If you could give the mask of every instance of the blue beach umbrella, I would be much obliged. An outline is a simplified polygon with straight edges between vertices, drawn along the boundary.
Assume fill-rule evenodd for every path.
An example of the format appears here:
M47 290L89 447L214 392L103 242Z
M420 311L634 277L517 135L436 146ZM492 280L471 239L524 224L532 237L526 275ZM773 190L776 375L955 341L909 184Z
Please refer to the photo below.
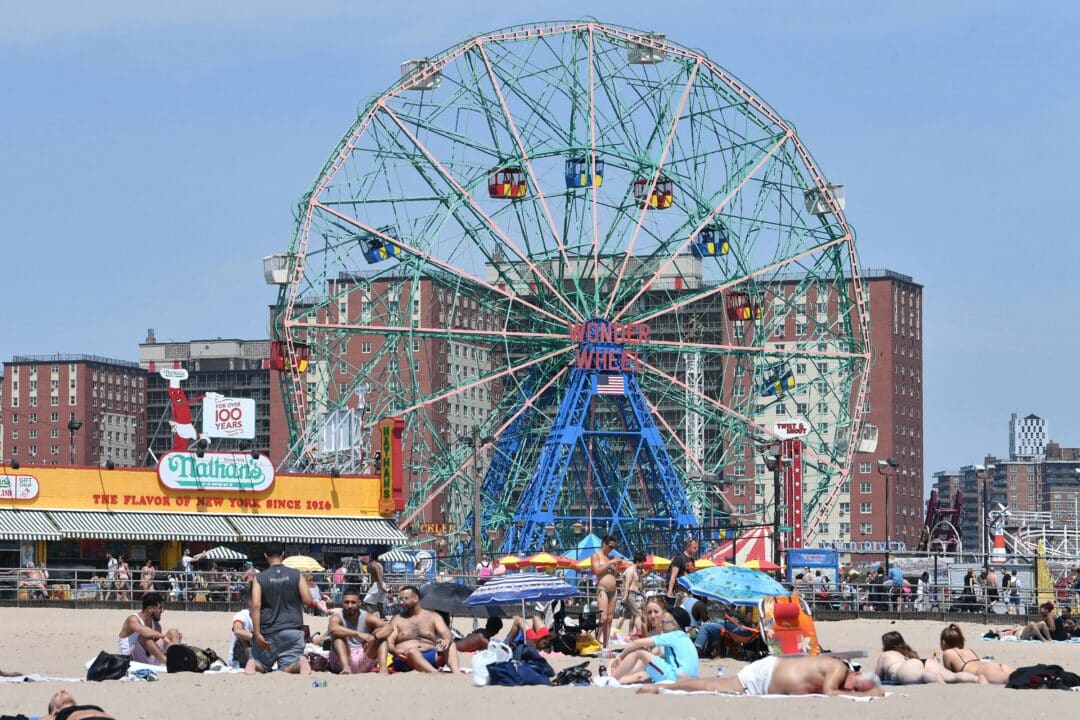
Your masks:
M756 606L763 597L790 595L789 591L773 578L761 572L744 567L732 566L718 566L701 570L678 578L678 583L688 590L691 594L717 600L732 605Z
M526 572L493 577L473 592L465 601L466 605L477 606L504 605L531 602L547 602L579 595L579 591L559 578L546 573Z

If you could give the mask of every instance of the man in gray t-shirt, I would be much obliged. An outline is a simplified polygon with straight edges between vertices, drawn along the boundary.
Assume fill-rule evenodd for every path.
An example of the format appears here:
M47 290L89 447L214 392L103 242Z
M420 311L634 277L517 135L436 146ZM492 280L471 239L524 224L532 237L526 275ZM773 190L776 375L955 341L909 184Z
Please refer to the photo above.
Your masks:
M276 663L278 669L288 673L310 674L311 668L304 656L303 607L314 607L315 603L299 572L282 564L284 551L280 543L269 543L264 553L269 567L256 575L252 588L251 609L253 629L252 656L244 669L247 674L271 671Z

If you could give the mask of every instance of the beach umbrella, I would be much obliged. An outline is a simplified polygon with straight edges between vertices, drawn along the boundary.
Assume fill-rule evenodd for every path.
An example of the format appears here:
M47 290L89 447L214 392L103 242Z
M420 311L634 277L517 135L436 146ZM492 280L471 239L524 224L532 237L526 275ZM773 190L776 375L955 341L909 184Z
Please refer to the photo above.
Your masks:
M497 563L507 569L520 569L524 561L520 558L511 554L500 558Z
M318 572L322 572L326 569L312 557L303 555L287 556L283 561L283 565L305 573Z
M579 570L587 571L591 571L591 558L586 558L575 563L574 567Z
M717 564L711 560L703 558L694 561L693 566L694 569L690 572L694 572L717 566Z
M545 573L525 572L491 578L488 582L477 588L464 602L470 606L505 605L530 602L547 602L578 595L579 591L559 578Z
M577 567L578 561L573 558L565 556L557 556L556 559L559 568L566 569L573 569Z
M475 590L474 586L452 583L430 583L420 588L421 607L428 610L444 612L452 616L479 617L506 617L505 612L498 606L468 606L465 602Z
M648 555L645 560L641 565L641 569L648 571L656 571L663 572L668 570L672 560L656 555Z
M201 553L196 556L197 560L205 560L217 562L242 561L249 559L247 555L226 546L217 546Z
M689 574L678 578L678 583L695 595L709 598L733 605L755 605L764 597L790 594L779 582L759 571L737 566L718 566Z
M770 572L782 569L774 563L766 559L757 559L755 558L740 564L741 567L757 570Z
M558 558L551 554L546 552L541 552L526 559L521 562L521 567L531 567L546 571L554 570L559 564Z

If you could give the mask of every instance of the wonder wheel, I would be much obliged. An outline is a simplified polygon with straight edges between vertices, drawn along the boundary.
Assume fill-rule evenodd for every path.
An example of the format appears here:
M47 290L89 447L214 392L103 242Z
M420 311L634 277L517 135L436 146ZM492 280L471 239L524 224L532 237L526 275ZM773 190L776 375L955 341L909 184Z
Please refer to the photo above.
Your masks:
M809 530L825 516L851 463L868 368L867 319L851 230L843 218L840 188L828 184L791 126L741 82L703 55L652 33L583 21L515 27L480 35L436 55L403 63L401 79L367 101L299 205L295 237L281 257L274 335L291 431L288 465L371 471L361 419L395 415L403 419L408 505L401 524L452 523L471 544L472 507L482 506L482 543L514 552L568 545L579 531L614 532L631 545L677 536L682 529L772 517L759 449L782 435L777 421L803 419L804 507Z

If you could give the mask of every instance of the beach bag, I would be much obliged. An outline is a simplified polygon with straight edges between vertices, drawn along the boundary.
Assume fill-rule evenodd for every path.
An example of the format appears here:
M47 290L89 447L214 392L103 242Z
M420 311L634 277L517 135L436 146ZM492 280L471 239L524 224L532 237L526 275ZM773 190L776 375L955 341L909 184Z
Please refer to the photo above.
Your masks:
M187 672L203 673L215 662L220 660L217 655L211 648L201 649L182 644L175 644L168 647L166 651L166 668L168 673Z
M538 685L551 685L551 680L528 662L509 661L492 663L487 666L490 685L513 686Z
M1007 680L1006 687L1016 689L1057 689L1066 690L1080 685L1080 676L1065 670L1060 665L1036 664L1038 665L1020 667L1012 672Z
M581 664L562 669L555 677L552 682L556 686L579 685L590 685L592 681L592 674L588 667L589 663L585 662Z
M474 653L472 657L472 677L474 686L484 686L489 684L490 680L488 666L493 663L510 661L513 653L507 645L499 641L493 640L489 642L488 648Z
M87 681L99 681L121 679L125 677L131 662L131 657L101 651L88 668L86 677Z
M330 670L330 664L328 656L317 652L311 652L306 654L311 670L315 672L326 672Z
M594 655L604 648L595 637L590 634L581 634L576 639L576 655Z

